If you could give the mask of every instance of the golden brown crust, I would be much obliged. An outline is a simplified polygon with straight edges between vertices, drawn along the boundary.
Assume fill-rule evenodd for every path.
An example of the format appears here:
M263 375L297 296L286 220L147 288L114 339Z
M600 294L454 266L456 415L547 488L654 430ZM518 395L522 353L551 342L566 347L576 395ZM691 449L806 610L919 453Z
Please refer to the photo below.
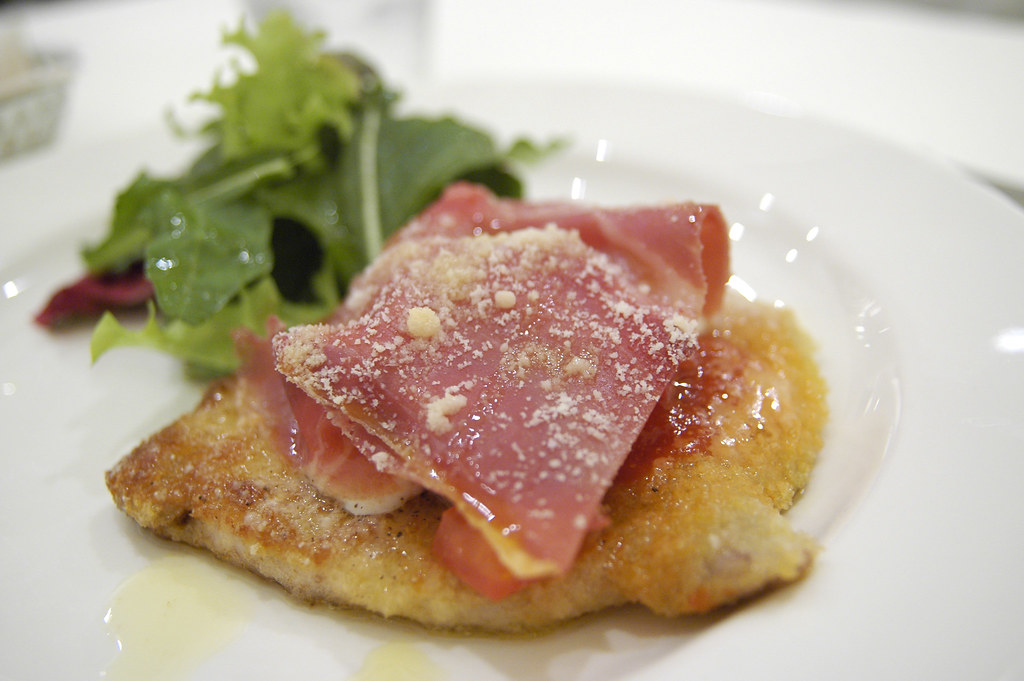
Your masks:
M794 531L782 513L806 483L820 444L825 415L824 387L811 358L810 347L788 313L733 303L715 322L717 332L706 337L742 355L742 371L730 376L732 396L716 396L706 408L717 429L701 453L687 450L684 442L660 443L659 453L641 473L617 483L604 500L611 525L590 536L574 568L565 577L539 582L495 604L470 590L432 558L430 546L444 503L424 494L391 514L354 517L315 491L272 446L256 396L245 382L232 377L212 384L198 408L151 437L107 473L107 484L117 505L138 523L164 537L206 548L224 559L273 579L302 599L356 607L447 628L513 631L535 628L618 604L638 602L665 616L702 612L803 576L818 549L812 539Z

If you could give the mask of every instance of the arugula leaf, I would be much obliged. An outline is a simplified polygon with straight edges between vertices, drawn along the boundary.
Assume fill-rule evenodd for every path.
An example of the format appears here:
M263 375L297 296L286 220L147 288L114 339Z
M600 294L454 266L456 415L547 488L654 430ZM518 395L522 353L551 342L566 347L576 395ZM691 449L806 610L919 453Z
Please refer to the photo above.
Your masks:
M153 203L158 201L161 194L173 188L174 183L166 180L155 179L142 172L130 186L117 195L111 228L105 239L95 246L84 250L82 255L87 268L94 273L122 270L140 259L147 243L154 235L155 228L151 213Z
M377 256L385 240L438 196L451 181L470 177L496 184L501 194L519 195L521 186L509 172L499 173L498 169L507 159L487 134L449 117L435 119L391 117L381 105L366 107L359 115L352 144L342 152L340 180L342 214L344 222L358 227L357 231L363 235L361 250L365 263Z
M447 184L469 173L496 166L503 162L503 157L490 137L481 131L449 118L430 120L423 118L384 119L380 136L379 165L387 170L379 175L378 195L381 206L381 222L386 234L392 233L429 203L436 199Z
M219 310L248 284L270 273L273 265L273 255L270 248L271 216L259 206L242 201L229 204L202 204L165 192L164 221L169 228L164 230L148 244L145 254L145 272L154 286L157 304L165 315L194 325L204 321Z
M229 162L222 160L219 147L213 147L188 172L179 179L156 179L143 172L116 199L110 232L101 243L82 252L88 270L95 273L121 270L142 258L150 241L173 229L167 218L176 212L168 207L175 202L227 201L245 196L261 183L292 179L296 174L296 162L291 155L261 153Z
M504 158L508 161L524 164L531 164L540 162L545 158L567 147L569 142L568 138L560 137L544 145L540 145L533 141L525 138L517 138L504 154Z
M359 223L348 219L351 215L343 219L343 198L338 190L341 185L340 171L335 171L307 176L300 182L292 182L259 188L257 197L279 220L283 218L302 224L315 238L325 259L319 262L323 267L331 269L337 278L337 285L343 290L348 281L363 269L367 261L363 255ZM275 259L275 266L305 269L306 262L287 257ZM294 279L294 275L279 269L279 273Z
M269 182L281 182L293 179L299 174L303 163L319 154L319 148L313 145L294 152L259 151L240 158L224 159L222 146L211 147L182 178L178 184L182 190L198 201L227 201L245 196L256 188Z

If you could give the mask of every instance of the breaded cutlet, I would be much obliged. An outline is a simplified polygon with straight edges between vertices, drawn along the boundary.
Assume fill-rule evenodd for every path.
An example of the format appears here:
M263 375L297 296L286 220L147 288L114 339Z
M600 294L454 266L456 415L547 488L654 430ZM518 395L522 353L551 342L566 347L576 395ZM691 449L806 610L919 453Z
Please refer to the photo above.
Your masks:
M146 440L108 472L105 479L116 504L139 524L160 536L210 550L220 558L276 581L300 600L359 608L446 629L504 631L534 629L619 604L640 603L659 615L672 616L705 612L803 577L819 548L814 538L794 530L784 514L808 480L821 444L827 414L824 383L814 362L812 345L790 312L731 297L701 335L699 352L681 368L675 382L659 403L602 506L611 524L590 534L573 568L566 575L537 582L502 600L492 601L464 585L431 555L431 541L446 502L426 492L388 514L355 516L322 494L298 473L284 453L275 450L256 389L236 375L211 384L198 407Z

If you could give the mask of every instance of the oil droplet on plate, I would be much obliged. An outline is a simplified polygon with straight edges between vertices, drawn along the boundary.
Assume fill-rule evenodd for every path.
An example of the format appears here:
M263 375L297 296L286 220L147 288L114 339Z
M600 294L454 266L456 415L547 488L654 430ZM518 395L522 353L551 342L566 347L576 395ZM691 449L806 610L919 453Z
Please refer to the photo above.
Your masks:
M411 643L405 642L388 642L370 651L366 657L361 669L349 677L349 681L441 681L444 677L441 668L431 661L428 656Z
M249 610L248 593L229 571L207 563L195 556L170 556L155 561L123 582L114 593L104 620L117 645L117 654L102 676L113 681L145 678L154 681L172 681L186 677L205 660L232 640L243 629Z

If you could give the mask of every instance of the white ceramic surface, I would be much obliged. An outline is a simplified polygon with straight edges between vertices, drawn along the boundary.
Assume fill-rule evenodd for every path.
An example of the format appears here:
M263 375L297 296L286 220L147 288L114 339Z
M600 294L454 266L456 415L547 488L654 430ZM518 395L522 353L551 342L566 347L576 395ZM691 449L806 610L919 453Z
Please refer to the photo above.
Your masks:
M1024 213L1006 199L943 164L810 118L687 94L562 85L507 84L458 87L410 95L409 105L436 111L449 106L505 135L569 135L574 146L530 175L530 194L617 203L693 198L721 203L733 226L737 291L793 307L815 336L831 387L828 442L810 488L792 513L793 521L822 538L825 548L808 580L721 616L665 622L628 609L589 619L536 638L510 640L436 635L406 624L296 604L277 587L219 565L249 594L240 631L221 651L194 661L194 679L348 678L386 641L407 641L446 678L505 679L821 679L1013 679L1024 674L1020 632L1024 630L1024 496L1018 490L1024 474L1024 276L1018 262L1024 250ZM172 169L187 152L155 131L95 147L61 147L0 171L3 239L13 247L0 253L0 427L5 474L0 477L0 679L100 678L118 653L115 639L103 621L119 584L160 558L185 552L198 562L213 560L142 534L114 508L103 486L103 472L145 435L192 407L202 387L185 381L173 361L144 351L118 351L89 366L86 329L55 336L33 327L31 317L52 289L77 273L76 247L100 234L115 191L143 165Z
M1020 87L1024 53L1024 20L971 13L943 11L919 3L843 0L634 0L628 4L610 0L518 0L432 0L429 62L431 75L440 79L493 78L552 79L681 88L739 97L766 97L898 144L941 154L978 173L1008 185L1024 186L1024 88ZM984 3L972 3L979 12Z

